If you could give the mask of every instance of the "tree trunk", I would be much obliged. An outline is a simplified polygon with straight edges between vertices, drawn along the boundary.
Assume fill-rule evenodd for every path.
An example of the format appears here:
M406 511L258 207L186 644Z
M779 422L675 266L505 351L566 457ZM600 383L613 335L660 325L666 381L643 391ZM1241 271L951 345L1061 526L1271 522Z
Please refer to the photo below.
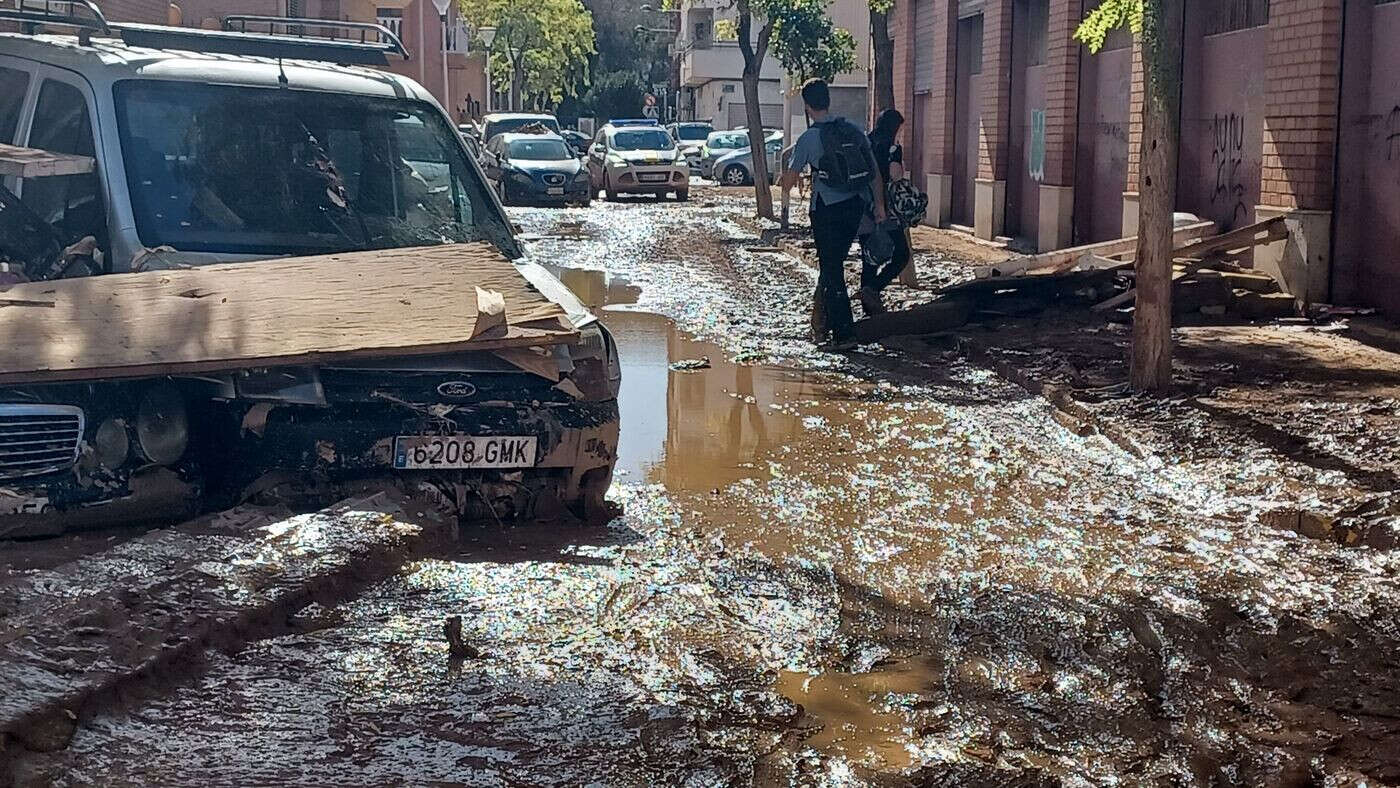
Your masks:
M873 57L873 115L885 109L895 107L893 64L894 58L894 41L889 37L888 22L888 12L878 12L872 7L870 11L870 21Z
M774 219L771 184L769 180L763 128L759 98L759 73L757 66L753 69L746 68L742 78L745 94L745 104L749 138L751 147L752 167L759 216L763 218ZM754 64L761 68L761 64Z
M1164 392L1171 384L1172 354L1171 324L1173 211L1176 202L1182 55L1183 0L1155 0L1145 5L1143 34L1145 91L1144 108L1144 132L1141 150L1138 247L1136 262L1136 302L1134 314L1130 385L1138 391Z
M510 93L510 111L520 111L522 107L522 103L523 63L523 56L512 62Z

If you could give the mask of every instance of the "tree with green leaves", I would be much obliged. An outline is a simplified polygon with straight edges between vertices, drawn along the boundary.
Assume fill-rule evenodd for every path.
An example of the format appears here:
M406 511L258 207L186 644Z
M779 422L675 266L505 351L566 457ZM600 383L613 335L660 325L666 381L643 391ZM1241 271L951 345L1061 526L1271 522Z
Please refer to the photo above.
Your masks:
M854 68L854 38L849 32L835 27L826 11L831 0L736 0L738 43L745 62L742 78L758 210L760 217L774 218L759 98L759 84L762 65L770 50L792 80L798 84L810 78L834 79L835 75Z
M1127 25L1141 40L1144 71L1143 135L1139 171L1139 223L1136 262L1136 296L1130 369L1130 386L1141 391L1164 391L1171 385L1171 323L1173 216L1176 199L1176 176L1179 151L1182 48L1183 0L1104 0L1084 20L1074 35L1095 53L1101 48L1109 31Z
M490 50L493 54L491 80L496 89L508 89L512 109L521 109L526 96L535 107L552 106L569 93L579 93L587 83L589 58L595 51L595 37L591 14L578 0L459 0L463 17L474 28L493 27L496 31Z

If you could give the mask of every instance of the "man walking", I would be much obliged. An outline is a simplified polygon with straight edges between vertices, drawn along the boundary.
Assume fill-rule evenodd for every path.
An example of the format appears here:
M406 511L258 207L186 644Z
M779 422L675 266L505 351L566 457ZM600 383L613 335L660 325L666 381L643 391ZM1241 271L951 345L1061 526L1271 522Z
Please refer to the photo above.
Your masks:
M826 350L847 350L854 346L853 316L845 279L845 261L865 217L872 211L875 223L885 219L884 188L868 140L862 131L844 118L829 115L830 97L827 82L813 78L802 85L801 94L811 124L794 145L791 160L780 181L781 188L788 190L796 185L799 173L808 166L814 171L809 215L819 260L816 306L824 315L825 322L814 319L816 338Z

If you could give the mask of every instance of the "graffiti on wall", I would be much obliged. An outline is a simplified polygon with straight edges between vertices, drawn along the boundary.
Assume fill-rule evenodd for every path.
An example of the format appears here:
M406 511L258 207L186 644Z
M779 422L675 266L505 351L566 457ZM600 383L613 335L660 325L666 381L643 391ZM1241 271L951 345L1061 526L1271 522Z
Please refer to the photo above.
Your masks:
M1400 161L1400 105L1396 105L1390 112L1387 119L1387 161Z
M1234 113L1214 115L1211 125L1211 132L1213 137L1212 160L1216 175L1215 184L1211 196L1211 205L1217 209L1213 214L1218 218L1223 218L1228 211L1227 229L1248 217L1248 208L1245 202L1246 189L1240 178L1244 159L1244 118Z
M1028 160L1030 177L1037 183L1043 182L1045 175L1046 141L1045 110L1041 109L1031 110L1030 144Z

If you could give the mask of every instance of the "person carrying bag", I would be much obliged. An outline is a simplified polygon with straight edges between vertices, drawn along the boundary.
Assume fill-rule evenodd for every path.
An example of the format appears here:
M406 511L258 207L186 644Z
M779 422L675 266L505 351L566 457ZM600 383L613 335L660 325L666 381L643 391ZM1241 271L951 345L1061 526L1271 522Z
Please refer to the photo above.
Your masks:
M885 312L882 291L901 274L912 259L906 229L924 220L929 200L905 177L902 148L896 140L904 119L896 109L885 109L879 115L868 139L885 191L887 221L873 224L868 234L862 236L862 272L859 296L863 309L868 316Z

